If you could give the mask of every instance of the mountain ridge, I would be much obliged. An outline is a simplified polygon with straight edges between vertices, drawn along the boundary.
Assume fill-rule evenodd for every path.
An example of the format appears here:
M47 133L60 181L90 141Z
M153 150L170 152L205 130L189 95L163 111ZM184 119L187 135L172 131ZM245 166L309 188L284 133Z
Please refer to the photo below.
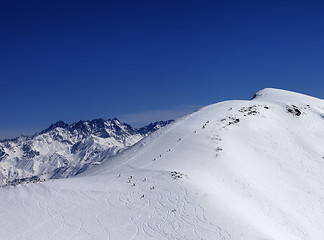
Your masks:
M42 177L45 178L58 178L72 176L88 168L93 164L100 164L101 160L99 156L103 154L112 156L135 143L152 132L172 122L174 120L162 121L158 121L138 129L134 128L127 124L121 122L116 118L105 120L101 118L90 120L83 120L70 124L58 121L42 131L30 136L22 136L8 140L2 140L0 143L0 173L1 177L0 182L5 183L20 181Z
M324 152L322 147L324 143L324 100L302 94L267 88L258 92L258 97L250 101L242 100L227 101L205 106L196 112L178 119L175 123L152 134L128 150L106 162L99 168L94 168L80 175L86 177L94 177L129 172L136 174L132 169L140 171L162 171L171 173L171 177L181 178L182 186L205 198L204 202L205 216L224 232L229 233L218 237L212 237L206 234L206 239L294 239L299 240L322 239L324 235L322 220L324 216L323 206L324 192ZM182 240L193 236L186 235ZM193 214L190 219L196 219Z

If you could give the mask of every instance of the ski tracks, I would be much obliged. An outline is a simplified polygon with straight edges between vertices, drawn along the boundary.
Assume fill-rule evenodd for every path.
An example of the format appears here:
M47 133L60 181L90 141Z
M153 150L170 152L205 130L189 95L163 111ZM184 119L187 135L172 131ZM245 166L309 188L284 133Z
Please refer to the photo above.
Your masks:
M162 239L195 240L227 240L231 238L219 227L207 219L204 208L201 204L202 194L194 193L187 188L181 179L174 179L170 174L163 172L141 171L138 177L133 171L131 176L124 175L116 180L113 176L108 176L104 179L98 179L98 185L90 188L87 184L81 185L72 194L67 191L63 192L49 191L53 196L50 200L37 196L35 206L37 211L42 211L47 219L22 234L17 235L17 239L24 234L32 235L37 232L40 227L49 227L47 239L72 239L83 238L87 239L124 240ZM30 204L28 199L23 199L25 205Z
M98 212L96 216L96 220L98 224L104 228L107 235L107 238L105 239L110 240L110 232L108 228L102 223L101 222L99 219L100 212Z

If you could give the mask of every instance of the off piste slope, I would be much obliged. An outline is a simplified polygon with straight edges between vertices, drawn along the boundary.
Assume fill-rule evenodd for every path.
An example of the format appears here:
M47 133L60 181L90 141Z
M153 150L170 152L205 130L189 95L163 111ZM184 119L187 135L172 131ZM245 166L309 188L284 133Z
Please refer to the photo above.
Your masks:
M291 92L274 89L264 89L256 94L252 101L229 101L207 106L151 134L114 158L109 158L100 165L73 178L0 189L1 235L6 239L109 239L284 239L324 239L324 157L324 104L322 100Z

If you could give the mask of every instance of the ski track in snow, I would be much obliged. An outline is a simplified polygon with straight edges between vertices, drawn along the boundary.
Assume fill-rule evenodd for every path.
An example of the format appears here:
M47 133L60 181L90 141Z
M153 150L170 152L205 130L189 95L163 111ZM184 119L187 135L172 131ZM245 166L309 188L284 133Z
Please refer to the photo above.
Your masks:
M104 213L105 212L100 213L102 212L98 212L96 216L96 220L98 224L102 226L105 230L107 234L107 238L105 239L109 240L110 238L110 232L108 228L102 223L101 222L99 219L99 215Z
M172 178L170 173L156 173L148 172L144 182L142 176L138 179L134 173L131 183L127 183L128 177L115 180L115 176L111 176L107 179L103 180L104 185L109 184L108 192L102 190L99 194L95 194L86 185L79 189L81 193L73 192L66 196L65 192L61 193L57 190L51 191L52 198L46 200L36 192L37 188L33 189L33 194L35 201L26 203L24 197L22 200L24 206L33 208L37 212L44 212L46 219L33 227L17 234L15 239L20 239L24 236L32 236L42 228L46 226L48 229L47 239L72 239L80 237L94 239L104 239L111 240L123 226L117 224L119 221L133 225L132 232L128 230L127 237L119 239L203 239L204 233L208 232L217 239L223 239L221 236L217 238L219 234L214 231L214 226L207 221L203 209L195 199L190 199L188 192L180 180ZM93 230L86 226L89 219L85 221L82 211L91 211L97 226ZM65 199L67 206L54 207L56 201L60 201L61 198ZM174 187L166 188L163 184L159 184L160 180L162 183L169 182ZM119 219L110 218L109 216L117 216L119 212L123 216ZM64 232L68 233L63 237ZM154 185L154 189L149 188ZM136 185L132 186L133 181ZM101 233L95 234L96 231ZM41 237L38 239L45 239Z

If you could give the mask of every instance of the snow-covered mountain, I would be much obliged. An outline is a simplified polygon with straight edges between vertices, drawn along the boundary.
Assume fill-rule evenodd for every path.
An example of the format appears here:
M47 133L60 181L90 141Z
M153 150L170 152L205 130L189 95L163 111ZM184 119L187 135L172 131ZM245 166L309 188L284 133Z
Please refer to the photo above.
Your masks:
M102 119L97 119L89 121L80 121L71 125L67 124L62 121L57 122L41 132L30 137L23 136L10 140L4 140L0 142L0 183L4 183L41 178L61 178L75 175L96 164L100 164L102 160L115 155L126 148L133 145L144 137L171 122L173 121L162 121L153 123L140 129L136 129L114 118L106 120Z
M159 239L234 240L324 240L324 104L323 100L292 92L274 89L264 89L256 94L251 101L227 101L207 106L156 131L116 156L103 161L100 166L96 166L74 177L0 188L0 236L4 239L105 239L130 240Z

